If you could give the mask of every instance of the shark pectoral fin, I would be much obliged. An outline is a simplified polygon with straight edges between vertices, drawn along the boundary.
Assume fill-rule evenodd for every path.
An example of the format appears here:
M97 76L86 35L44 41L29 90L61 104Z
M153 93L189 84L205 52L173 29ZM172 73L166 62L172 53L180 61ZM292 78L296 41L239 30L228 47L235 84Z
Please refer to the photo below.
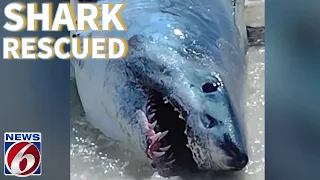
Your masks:
M247 34L249 46L263 46L265 43L264 37L265 31L265 27L263 26L259 26L255 27L251 26L246 26L247 32Z

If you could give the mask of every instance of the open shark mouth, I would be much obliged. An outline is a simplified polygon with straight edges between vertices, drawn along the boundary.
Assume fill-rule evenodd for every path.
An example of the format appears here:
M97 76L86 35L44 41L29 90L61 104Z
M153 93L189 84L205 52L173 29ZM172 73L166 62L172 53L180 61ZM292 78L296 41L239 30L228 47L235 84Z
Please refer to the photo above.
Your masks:
M176 103L172 100L170 100L162 94L156 91L152 90L148 92L148 101L146 109L146 114L149 124L150 132L148 138L148 146L147 153L149 157L153 160L153 166L156 168L165 168L182 167L190 169L196 169L197 166L193 159L191 150L186 147L187 143L187 137L185 133L186 127L186 123L185 119L187 115L181 107Z

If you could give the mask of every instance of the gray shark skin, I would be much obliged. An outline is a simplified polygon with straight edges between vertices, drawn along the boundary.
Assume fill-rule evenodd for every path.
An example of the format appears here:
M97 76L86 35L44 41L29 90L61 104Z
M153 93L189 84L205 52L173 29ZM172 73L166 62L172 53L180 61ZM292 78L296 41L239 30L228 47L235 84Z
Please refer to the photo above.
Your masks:
M158 169L172 169L176 167L207 171L235 171L243 169L248 161L246 147L242 97L246 62L245 56L247 47L246 27L242 19L243 13L244 1L214 0L127 0L121 1L111 0L112 3L126 2L127 6L121 14L128 27L128 32L81 32L75 35L82 37L104 37L121 36L127 38L129 45L129 55L123 60L72 60L79 94L87 119L96 127L102 130L105 135L121 141L136 153L137 158L150 161L153 166ZM101 4L108 1L97 1Z

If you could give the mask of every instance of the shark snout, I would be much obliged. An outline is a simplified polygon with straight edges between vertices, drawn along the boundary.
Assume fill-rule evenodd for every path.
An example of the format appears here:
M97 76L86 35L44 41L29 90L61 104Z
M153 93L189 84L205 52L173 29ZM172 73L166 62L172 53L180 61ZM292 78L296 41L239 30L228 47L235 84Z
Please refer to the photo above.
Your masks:
M248 161L248 156L245 150L237 145L236 144L236 143L232 141L229 135L224 135L224 142L221 146L228 156L231 158L228 164L229 167L235 170L240 170L244 168L247 165Z
M229 166L233 168L235 169L233 170L239 170L243 169L246 166L248 162L248 158L247 154L240 152L238 153L234 156L233 156L231 161L229 162Z

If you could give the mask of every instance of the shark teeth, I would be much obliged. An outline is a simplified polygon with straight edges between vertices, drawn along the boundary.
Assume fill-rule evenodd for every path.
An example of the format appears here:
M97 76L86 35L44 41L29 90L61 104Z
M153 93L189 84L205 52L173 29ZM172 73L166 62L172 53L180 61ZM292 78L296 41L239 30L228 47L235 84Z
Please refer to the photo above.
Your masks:
M171 145L168 145L168 146L161 148L159 148L160 150L164 152L170 149Z
M163 133L159 132L156 134L150 137L150 138L152 142L153 145L155 143L153 142L159 141L165 137L169 131L167 130L163 132L161 132Z
M165 163L167 165L171 165L177 160L174 159Z
M155 113L157 110L153 108L149 108L148 113L151 114Z
M174 111L178 112L179 114L179 118L184 119L181 114L183 113L179 110L179 109L175 107L173 103L171 102L167 96L166 96L162 98L164 99L163 100L165 104L169 103L174 107Z
M168 157L168 159L172 159L174 156L174 154L172 152Z
M184 120L182 113L177 107L175 107L168 96L159 96L157 92L150 91L147 103L146 111L145 116L147 119L150 132L148 135L148 142L147 154L150 159L152 159L155 164L162 162L161 166L163 166L167 168L172 166L176 160L173 152L172 145L170 145L165 137L170 132L167 130L163 131L160 126L161 122L159 124L159 117L161 116L156 115L157 111L161 111L162 106L172 105L173 109L176 113L177 119ZM162 101L164 104L161 103L161 99Z
M148 119L150 120L154 117L155 113L150 113L152 114L148 114Z
M170 103L169 98L165 96L164 98L163 96L163 102L166 104Z
M155 134L150 136L149 139L151 141L149 145L148 152L149 157L152 158L159 158L164 156L169 149L170 149L171 145L169 145L165 147L160 147L159 148L161 139L162 139L167 135L169 131L167 130L168 131L160 132L159 132ZM155 126L156 122L156 121L150 125L150 127ZM158 151L159 150L161 151Z
M184 134L187 135L187 131L188 127L187 124L185 127Z
M157 157L157 158L162 156L166 153L164 152L160 152L154 151L153 153L153 157Z
M157 124L157 121L152 122L154 123L149 124L149 128L153 130Z

